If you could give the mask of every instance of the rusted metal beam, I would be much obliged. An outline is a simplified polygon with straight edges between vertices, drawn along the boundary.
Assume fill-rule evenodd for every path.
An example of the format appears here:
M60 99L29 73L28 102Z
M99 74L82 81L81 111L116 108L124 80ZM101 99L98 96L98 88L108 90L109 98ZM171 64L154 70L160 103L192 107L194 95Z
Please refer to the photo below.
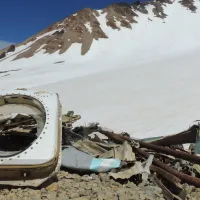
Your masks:
M163 195L167 200L183 200L183 199L179 197L176 195L175 195L168 190L159 179L155 176L153 176L153 179L156 184L162 189Z
M193 185L197 187L200 187L200 179L195 177L190 176L180 172L165 164L159 161L158 159L154 158L153 163L163 169L177 177L183 181L189 184ZM148 159L149 155L148 153L144 151L139 148L134 148L133 146L134 151L137 153L141 156L147 159Z
M192 162L190 163L200 164L200 157L198 156L189 154L181 151L177 151L169 148L156 145L148 143L138 140L134 140L126 136L119 135L109 131L105 131L104 129L99 128L99 132L100 132L116 142L121 144L125 141L133 142L138 142L140 145L140 147L145 147L145 148L153 150L159 153L163 153L169 155L185 160Z
M179 172L171 167L159 161L159 160L155 158L154 157L153 162L156 166L158 166L163 169L177 177L183 181L189 184L193 185L197 187L200 187L200 179L195 177L192 177L183 173ZM121 144L125 141L133 142L132 141L132 139L128 137L123 136L113 133L114 132L105 131L102 129L100 127L98 131L105 135L109 138L117 143ZM133 147L134 152L138 153L141 156L147 159L148 159L149 155L148 153L139 148L137 148ZM160 146L153 145L153 146L160 147ZM152 147L152 144L150 144L150 147ZM185 154L188 156L188 154L184 153ZM166 153L166 151L163 152ZM183 153L182 151L181 153Z
M154 165L151 165L150 168L151 170L156 172L168 180L178 184L181 182L181 179L180 179L172 174L166 171L161 168Z
M182 151L174 150L167 147L164 147L155 145L148 143L143 142L138 140L137 143L138 141L141 147L145 147L145 148L153 150L159 153L162 153L173 156L177 158L179 158L185 160L192 162L190 163L200 164L200 157L198 156L189 154ZM126 139L125 137L124 139Z
M181 180L177 177L170 173L166 171L161 168L154 165L152 165L151 164L150 169L158 174L162 177L167 180L168 184L167 183L168 187L170 185L172 186L169 188L173 188L173 191L172 191L168 188L172 193L177 195L178 196L182 199L185 200L187 195L186 191L183 188L181 184Z
M123 144L125 140L126 141L132 142L131 141L130 137L129 139L119 137L121 136L119 135L114 133L109 130L103 129L105 128L98 127L98 131L106 136L110 139L119 144Z

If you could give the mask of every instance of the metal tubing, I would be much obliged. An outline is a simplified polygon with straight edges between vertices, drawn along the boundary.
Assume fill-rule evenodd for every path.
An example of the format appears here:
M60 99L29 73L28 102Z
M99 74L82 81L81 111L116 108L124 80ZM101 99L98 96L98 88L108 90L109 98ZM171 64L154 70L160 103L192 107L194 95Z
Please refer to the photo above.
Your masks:
M197 187L200 187L200 179L195 177L192 177L183 173L179 172L171 167L159 161L158 159L154 158L153 161L153 163L163 169L177 177L183 181L189 184L193 185ZM108 137L117 143L121 144L125 141L127 141L131 142L132 140L131 138L115 134L115 133L107 131L102 130L104 129L99 128L99 132L100 132ZM138 153L141 156L147 159L148 159L149 155L148 153L139 148L137 148L133 147L134 152ZM161 148L156 148L160 146L158 146L150 144L146 145L148 143L146 143L139 141L138 142L143 146L145 145L146 148L151 147L149 148L153 150L157 149L159 153L159 150ZM185 154L188 156L188 154L182 152L180 152L181 154L185 156ZM189 155L189 157L198 157L196 156L195 156ZM166 152L164 147L164 153L167 153L167 150ZM173 152L175 151L173 150L169 152ZM174 152L173 154L174 157Z
M197 187L200 187L200 179L195 177L190 176L183 173L179 172L171 167L161 162L157 159L154 158L153 163L163 169L177 177L183 181L189 184L193 185ZM135 152L136 152L141 156L147 159L148 159L149 155L148 153L144 151L139 148L133 148Z

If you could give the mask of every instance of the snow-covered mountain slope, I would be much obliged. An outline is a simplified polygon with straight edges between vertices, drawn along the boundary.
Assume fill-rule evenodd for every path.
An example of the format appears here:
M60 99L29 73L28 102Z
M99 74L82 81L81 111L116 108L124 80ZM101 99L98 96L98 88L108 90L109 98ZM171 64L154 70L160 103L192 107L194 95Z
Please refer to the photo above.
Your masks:
M0 75L0 89L29 88L59 92L64 111L73 110L83 116L81 122L96 121L117 131L128 131L133 135L139 137L153 136L167 134L183 130L194 120L200 119L200 90L198 89L200 68L200 0L195 0L192 4L197 9L193 12L185 6L189 1L185 0L180 2L175 1L171 4L162 2L163 11L156 7L158 12L155 17L155 5L149 4L144 7L149 13L142 12L132 6L131 10L135 13L133 18L138 23L133 23L129 21L131 28L123 27L120 16L115 16L115 23L121 30L115 29L108 25L108 12L112 16L113 11L98 11L96 18L99 23L98 25L107 37L101 38L93 39L90 48L85 55L81 55L81 45L88 40L74 41L69 47L67 51L60 53L62 49L58 49L51 54L45 53L48 48L43 44L38 48L38 40L47 36L48 38L58 30L61 32L63 27L56 26L54 30L42 32L32 40L19 45L14 52L7 53L6 57L0 60L0 70L5 72ZM14 59L20 54L30 49L34 50L29 58ZM90 23L86 23L89 31ZM37 47L32 48L35 43ZM15 71L6 72L4 71L15 70ZM46 39L41 42L47 42ZM162 11L165 15L161 15Z

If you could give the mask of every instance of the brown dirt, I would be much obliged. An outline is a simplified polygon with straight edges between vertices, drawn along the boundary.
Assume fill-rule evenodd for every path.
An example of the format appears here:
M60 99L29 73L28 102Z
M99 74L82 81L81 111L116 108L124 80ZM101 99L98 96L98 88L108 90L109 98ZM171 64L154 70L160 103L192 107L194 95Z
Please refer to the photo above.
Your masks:
M84 175L72 174L65 171L61 171L58 175L58 179L53 180L49 180L48 183L43 185L40 189L26 188L0 188L0 200L58 200L67 200L71 199L76 200L156 200L165 200L162 194L162 190L153 183L148 181L142 183L137 185L130 181L125 182L127 183L122 184L109 178L108 174L98 174ZM186 200L200 200L200 189L188 185L184 185L184 188L187 194Z

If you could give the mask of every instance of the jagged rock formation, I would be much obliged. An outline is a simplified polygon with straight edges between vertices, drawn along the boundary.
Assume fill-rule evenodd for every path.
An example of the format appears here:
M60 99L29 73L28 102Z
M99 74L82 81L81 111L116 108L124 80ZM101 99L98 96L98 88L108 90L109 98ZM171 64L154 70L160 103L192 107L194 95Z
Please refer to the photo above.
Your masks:
M86 54L90 48L92 44L93 39L97 40L100 38L107 38L106 34L102 30L98 21L97 18L99 14L96 10L88 9L83 9L76 14L69 17L60 22L55 24L47 30L61 29L56 31L51 35L46 36L39 39L34 43L32 44L30 49L18 55L15 59L26 58L30 57L43 45L42 49L47 53L51 54L57 51L61 54L68 50L73 43L78 43L82 44L81 51L82 55ZM27 40L24 44L35 40L37 36ZM41 35L49 31L44 31L39 34Z
M119 22L121 27L132 28L131 25L133 23L137 23L137 21L133 18L138 15L133 11L133 10L131 5L124 3L121 3L117 4L113 4L104 9L102 13L106 13L107 25L114 29L118 29L119 31L120 27L116 25L117 20Z
M8 49L7 52L14 52L15 50L15 45L11 45Z
M5 58L7 53L10 52L14 52L15 50L15 45L10 45L9 47L5 48L0 51L0 59L1 59Z
M100 11L95 10L87 8L82 10L75 14L70 16L67 18L50 26L39 33L20 44L16 45L16 47L27 44L32 42L27 50L25 50L17 55L14 59L15 60L22 58L27 58L31 57L36 53L42 49L45 53L51 54L57 52L60 54L62 54L70 48L73 43L77 43L81 44L81 55L85 55L90 49L94 40L97 40L101 38L105 39L109 37L103 32L98 18L101 14L105 14L107 22L106 23L108 27L119 30L123 27L130 29L132 29L132 24L137 23L137 16L136 12L140 12L144 14L148 14L147 6L152 5L152 11L157 18L166 19L167 15L164 8L165 8L166 4L172 4L174 0L153 0L155 1L146 2L142 3L138 1L132 4L122 3L118 3L110 5L106 8ZM191 11L195 12L197 8L194 4L194 0L182 0L178 2ZM1 57L4 56L3 52L7 52L15 51L15 47L10 45L10 48L5 50L0 51Z
M196 12L197 8L194 4L194 0L182 0L178 2L182 4L180 5L182 5L193 12Z

